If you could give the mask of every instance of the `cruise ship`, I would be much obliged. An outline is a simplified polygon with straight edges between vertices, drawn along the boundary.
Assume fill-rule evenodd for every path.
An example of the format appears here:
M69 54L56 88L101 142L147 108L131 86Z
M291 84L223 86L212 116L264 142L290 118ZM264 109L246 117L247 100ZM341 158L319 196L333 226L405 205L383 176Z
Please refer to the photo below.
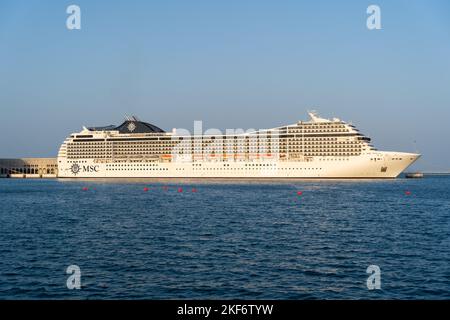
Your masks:
M174 129L169 133L156 126L133 117L127 117L120 126L92 127L83 127L82 131L70 135L61 145L58 155L58 178L255 178L315 178L322 179L331 178L338 179L351 178L380 179L395 178L419 158L421 154L377 150L371 143L371 139L363 134L353 125L336 118L332 119L321 118L316 112L309 112L310 120L274 128L221 134L190 134Z

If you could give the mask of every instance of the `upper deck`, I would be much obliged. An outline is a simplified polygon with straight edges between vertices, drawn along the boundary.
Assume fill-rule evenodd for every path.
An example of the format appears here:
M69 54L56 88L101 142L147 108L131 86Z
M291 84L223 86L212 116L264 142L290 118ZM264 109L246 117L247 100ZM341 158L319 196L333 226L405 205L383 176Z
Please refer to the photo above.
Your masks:
M294 124L269 129L251 130L246 131L240 130L225 133L215 130L213 135L209 129L205 134L190 134L184 130L168 132L148 123L141 121L134 117L128 118L119 126L96 127L83 128L81 132L72 134L63 144L60 149L59 156L71 159L89 159L123 161L127 159L140 159L155 158L166 159L176 154L181 154L198 159L213 155L214 160L246 159L252 157L268 158L270 154L270 159L287 160L303 159L307 157L323 157L332 156L345 157L358 156L363 153L375 150L369 143L371 139L361 134L354 126L337 119L330 120L321 118L311 112L309 121L300 121Z

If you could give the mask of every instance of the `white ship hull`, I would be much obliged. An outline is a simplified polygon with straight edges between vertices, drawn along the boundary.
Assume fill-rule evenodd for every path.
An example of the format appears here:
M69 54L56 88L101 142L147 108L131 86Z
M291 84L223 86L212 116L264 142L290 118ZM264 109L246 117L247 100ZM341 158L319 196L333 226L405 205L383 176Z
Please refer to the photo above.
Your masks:
M74 161L60 159L58 178L248 178L252 179L263 178L285 178L326 179L330 178L341 179L357 178L374 179L390 179L395 178L418 159L421 155L410 153L386 152L377 152L376 155L364 155L356 157L331 157L315 158L308 162L296 161L288 161L214 162L187 162L183 163L171 162L126 162L116 163L98 162L90 160ZM73 164L77 164L79 170L74 173L72 169Z

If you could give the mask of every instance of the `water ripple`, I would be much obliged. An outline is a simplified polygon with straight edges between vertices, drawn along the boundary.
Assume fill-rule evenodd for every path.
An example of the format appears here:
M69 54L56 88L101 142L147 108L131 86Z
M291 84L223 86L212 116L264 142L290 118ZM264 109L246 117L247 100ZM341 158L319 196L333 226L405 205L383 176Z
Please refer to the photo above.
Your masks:
M367 181L270 181L266 182L142 181L108 181L0 180L0 299L196 299L200 298L243 299L450 299L450 178L434 177L419 180ZM82 290L67 290L65 268L73 264L80 266L82 273ZM382 290L368 291L366 268L373 264L379 265L382 272ZM149 192L143 192L144 185L150 187ZM182 183L183 193L176 190ZM412 191L410 196L405 195L405 190ZM190 192L194 186L198 192Z

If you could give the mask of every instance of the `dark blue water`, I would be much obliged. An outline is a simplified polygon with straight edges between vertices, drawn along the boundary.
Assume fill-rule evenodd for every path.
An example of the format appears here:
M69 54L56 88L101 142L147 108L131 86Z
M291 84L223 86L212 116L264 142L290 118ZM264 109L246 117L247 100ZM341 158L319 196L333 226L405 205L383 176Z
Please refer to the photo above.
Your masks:
M149 299L184 298L321 299L450 299L450 177L428 177L422 180L358 181L221 182L212 183L191 182L112 182L0 179L0 299ZM381 270L381 290L368 291L366 270L369 265L378 265ZM66 268L73 264L80 266L82 289L68 290Z

